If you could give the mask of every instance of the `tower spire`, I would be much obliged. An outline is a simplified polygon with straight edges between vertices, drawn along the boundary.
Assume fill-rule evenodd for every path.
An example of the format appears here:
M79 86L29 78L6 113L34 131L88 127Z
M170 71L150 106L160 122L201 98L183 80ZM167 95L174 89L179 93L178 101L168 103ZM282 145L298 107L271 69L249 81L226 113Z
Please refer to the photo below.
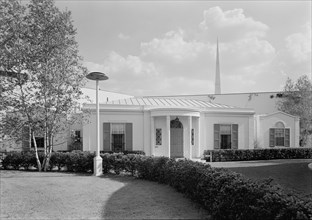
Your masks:
M216 66L215 81L215 94L221 94L221 89L220 74L219 56L219 48L218 43L218 39L217 37L217 42L216 57Z

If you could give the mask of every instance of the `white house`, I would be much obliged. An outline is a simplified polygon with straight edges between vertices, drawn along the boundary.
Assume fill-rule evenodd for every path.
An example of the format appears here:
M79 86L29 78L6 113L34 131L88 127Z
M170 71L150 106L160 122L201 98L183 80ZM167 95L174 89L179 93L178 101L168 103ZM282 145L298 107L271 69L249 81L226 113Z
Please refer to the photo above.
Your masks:
M273 114L256 116L253 109L234 107L201 100L189 99L180 99L155 97L153 98L133 98L111 101L104 104L100 104L100 118L101 150L108 151L139 150L144 151L147 155L192 158L200 158L203 154L204 150L221 149L252 149L256 147L268 148L271 147L298 147L299 141L299 118L279 112ZM91 110L90 123L83 125L82 132L83 146L83 150L96 151L95 110L95 104L88 104L83 107Z

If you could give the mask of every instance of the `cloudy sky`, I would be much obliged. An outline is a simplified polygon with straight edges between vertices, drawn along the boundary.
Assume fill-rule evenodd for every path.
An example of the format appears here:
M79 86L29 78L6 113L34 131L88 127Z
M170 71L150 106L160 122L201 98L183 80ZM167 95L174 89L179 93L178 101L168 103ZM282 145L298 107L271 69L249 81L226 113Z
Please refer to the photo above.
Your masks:
M62 9L66 8L72 12L72 17L78 33L76 39L79 44L80 52L89 71L101 71L109 75L109 80L101 82L101 89L139 96L146 95L162 95L201 94L214 93L214 86L216 55L216 39L219 38L221 81L221 93L246 92L277 91L281 90L288 76L295 80L304 73L311 77L311 1L171 1L64 1L58 0L55 4Z

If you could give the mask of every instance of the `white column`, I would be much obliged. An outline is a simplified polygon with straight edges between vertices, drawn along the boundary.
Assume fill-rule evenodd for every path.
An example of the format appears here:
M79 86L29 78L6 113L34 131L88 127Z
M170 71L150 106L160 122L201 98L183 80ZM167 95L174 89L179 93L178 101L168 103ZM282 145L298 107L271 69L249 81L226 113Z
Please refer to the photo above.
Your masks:
M197 129L196 129L197 145L197 155L196 155L197 157L201 157L201 148L200 137L201 139L200 134L200 117L198 117Z
M154 122L154 118L155 117L151 116L151 149L150 147L151 151L151 156L154 156L155 154L155 131Z
M99 86L99 82L100 81L96 80L96 142L97 144L96 155L94 158L94 174L95 176L99 176L102 175L102 159L100 156L100 138L99 115L99 103L98 96Z
M167 115L166 118L166 127L167 141L168 157L170 158L171 147L170 144L170 116Z
M192 116L188 116L188 125L189 129L188 134L188 143L186 147L188 147L189 152L188 153L187 158L192 159L192 139L191 135L192 127Z

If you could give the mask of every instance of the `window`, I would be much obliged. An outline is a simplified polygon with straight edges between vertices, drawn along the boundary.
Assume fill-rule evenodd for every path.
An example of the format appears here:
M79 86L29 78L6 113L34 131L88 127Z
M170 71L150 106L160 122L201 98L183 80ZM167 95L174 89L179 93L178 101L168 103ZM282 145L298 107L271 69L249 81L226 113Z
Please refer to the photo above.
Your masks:
M75 130L74 135L74 142L76 142L80 143L81 141L81 131L79 130Z
M238 149L238 124L214 124L214 149Z
M162 145L162 129L157 128L156 131L156 145Z
M194 129L191 129L191 145L194 145Z
M270 128L269 135L269 146L272 147L276 147L274 146L281 147L289 147L290 145L290 130L289 128L285 128L285 126L283 122L278 122L275 124L275 128Z
M285 133L283 128L276 128L275 131L275 145L278 146L284 146L284 143Z
M131 123L103 123L103 148L101 148L105 151L113 151L118 152L125 151L132 151L133 149L133 124Z
M36 142L37 146L37 148L44 148L44 137L35 137ZM31 148L34 148L35 147L33 139L31 141Z
M115 152L122 152L124 150L125 140L125 124L123 123L113 123L112 126L111 134L112 136L112 150Z

